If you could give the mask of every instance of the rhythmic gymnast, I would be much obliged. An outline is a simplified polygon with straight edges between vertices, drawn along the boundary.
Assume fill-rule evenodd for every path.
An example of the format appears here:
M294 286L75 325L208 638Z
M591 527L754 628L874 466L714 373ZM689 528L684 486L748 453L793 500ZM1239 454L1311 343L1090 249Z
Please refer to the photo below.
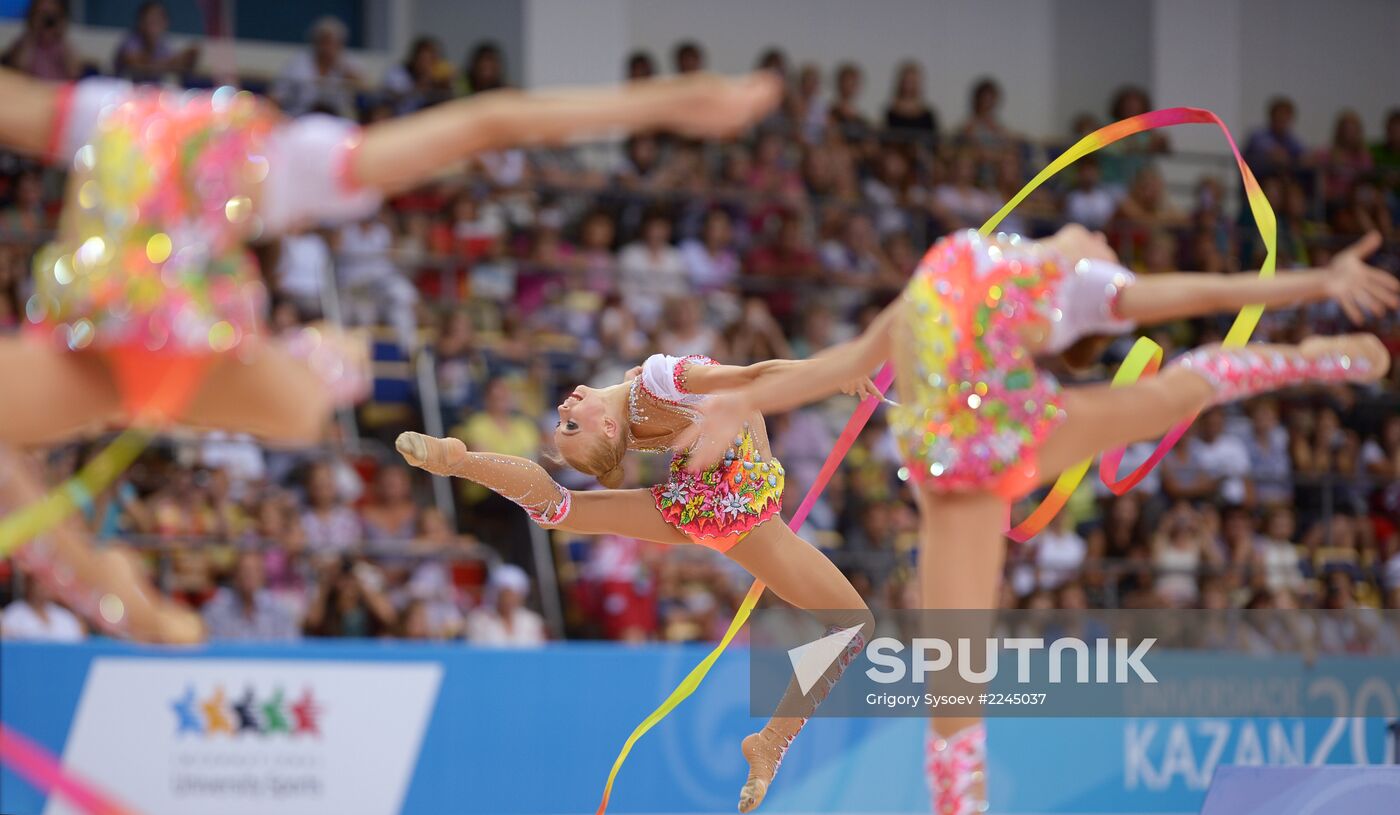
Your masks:
M559 422L553 437L561 455L575 469L594 476L609 489L572 492L555 483L538 463L516 457L470 452L460 440L404 433L396 444L408 462L436 474L470 479L521 505L540 526L587 534L615 534L667 544L693 543L719 551L772 588L787 603L806 610L817 610L829 630L864 627L808 697L791 683L778 711L760 731L746 737L740 746L750 770L740 796L739 810L748 813L762 802L789 745L869 637L873 621L860 595L828 559L785 525L779 516L785 480L784 466L772 456L761 414L751 414L734 430L716 462L701 472L688 472L684 454L673 456L668 482L648 489L620 490L623 460L628 451L676 452L675 439L691 425L697 408L713 393L761 381L788 370L796 375L815 363L780 360L745 367L718 365L707 358L654 355L628 374L625 382L601 390L580 386L558 408ZM862 396L875 392L869 381L859 374L843 387L844 392Z
M1363 262L1381 243L1374 232L1341 253L1325 268L1282 274L1270 279L1185 273L1137 277L1121 266L1101 236L1070 225L1043 242L965 232L941 239L929 250L900 298L883 312L861 337L821 354L800 370L782 370L707 401L677 445L690 451L688 467L703 468L723 454L724 442L752 414L784 411L833 394L840 385L893 357L900 404L890 414L921 514L921 590L924 609L993 609L1003 566L1005 525L1012 504L1058 472L1100 452L1158 436L1206 407L1297 384L1378 381L1390 365L1381 341L1369 334L1311 338L1298 345L1255 344L1237 348L1205 347L1186 353L1156 377L1118 388L1101 385L1063 387L1035 362L1037 357L1081 353L1082 346L1145 325L1262 305L1281 306L1333 299L1355 323L1399 305L1400 280ZM980 717L934 717L929 733L928 772L936 813L962 815L985 809L985 731Z
M667 129L698 136L727 135L758 119L776 103L779 91L772 78L757 75L737 80L701 77L643 82L615 88L523 93L503 91L484 93L362 129L346 120L316 114L289 121L253 95L229 89L179 94L99 78L61 86L0 70L0 142L72 168L57 240L36 258L36 292L27 305L27 330L22 338L0 338L0 377L25 383L0 402L0 441L29 444L59 441L95 427L169 424L247 432L273 442L314 443L333 404L355 398L365 387L364 348L321 329L285 343L260 336L265 294L246 244L307 223L361 218L379 209L384 194L418 185L472 155L509 147L546 144L612 131Z
M156 429L177 425L251 433L273 443L315 443L332 406L356 400L368 386L366 345L330 329L309 328L285 341L262 334L265 291L247 245L305 223L361 218L377 210L385 194L419 184L471 155L508 147L552 143L612 131L669 129L696 136L727 135L758 119L776 103L780 91L771 77L757 75L735 80L704 76L630 84L624 87L530 93L488 92L364 129L342 119L316 115L288 121L260 99L231 89L178 93L98 78L59 86L0 69L0 142L70 168L69 187L56 240L35 257L35 295L27 302L25 331L19 337L0 337L0 379L21 383L0 399L0 442L19 445L48 444L112 425ZM126 608L140 608L149 590L134 570L123 569L109 587ZM132 632L167 632L188 642L190 630L178 620L170 626L134 626ZM72 584L63 599L82 604L91 585ZM55 549L60 558L78 549Z

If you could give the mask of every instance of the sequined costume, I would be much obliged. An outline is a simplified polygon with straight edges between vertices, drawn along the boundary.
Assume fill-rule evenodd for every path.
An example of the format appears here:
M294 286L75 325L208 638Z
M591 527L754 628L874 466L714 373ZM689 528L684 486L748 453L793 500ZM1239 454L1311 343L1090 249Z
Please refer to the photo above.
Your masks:
M686 455L680 452L672 458L667 483L651 487L655 503L664 520L696 543L724 552L742 540L752 529L779 513L786 477L780 461L766 454L766 438L747 425L727 449L723 461L696 475L685 470ZM641 374L633 380L629 400L629 425L634 429L680 419L682 427L695 419L693 408L706 397L689 392L685 384L686 371L693 365L713 365L713 360L697 355L678 358L655 354L643 363ZM670 451L663 437L640 439L629 438L629 449L653 451Z
M140 89L119 81L93 79L67 86L62 93L49 158L70 164L69 189L56 240L36 255L34 294L26 306L28 331L77 351L91 349L109 357L129 412L173 416L192 398L213 355L233 352L258 333L267 298L246 242L310 219L362 216L378 207L378 194L344 186L344 167L359 132L353 125L324 116L287 121L253 95L227 88L201 93Z
M903 449L906 477L943 491L990 490L1014 499L1028 491L1036 481L1036 452L1051 430L1064 419L1059 384L1051 374L1036 367L1028 339L1049 329L1044 351L1062 351L1080 337L1095 333L1120 333L1132 327L1113 311L1118 291L1132 282L1132 274L1114 264L1082 262L1070 270L1062 259L1040 245L1015 236L986 239L971 231L943 238L928 251L905 290L895 346L900 405L892 411L891 422Z

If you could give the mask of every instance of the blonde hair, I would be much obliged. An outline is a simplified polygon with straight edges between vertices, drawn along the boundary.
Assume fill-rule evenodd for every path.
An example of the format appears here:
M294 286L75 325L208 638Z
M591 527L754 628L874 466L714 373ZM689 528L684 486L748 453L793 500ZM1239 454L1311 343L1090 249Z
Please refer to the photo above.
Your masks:
M617 488L622 484L624 476L623 462L627 449L627 441L624 434L618 434L617 438L611 439L601 434L582 456L572 457L560 449L560 455L564 462L577 471L594 477L606 488Z

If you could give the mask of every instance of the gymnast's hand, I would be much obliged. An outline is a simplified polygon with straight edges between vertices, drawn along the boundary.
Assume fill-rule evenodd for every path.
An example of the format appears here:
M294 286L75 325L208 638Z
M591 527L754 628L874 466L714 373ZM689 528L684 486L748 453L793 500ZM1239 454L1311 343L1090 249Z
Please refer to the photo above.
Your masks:
M727 393L710 397L699 405L695 421L677 435L674 448L686 451L687 458L685 469L692 473L698 473L718 463L734 439L742 433L746 423L755 411L741 393Z
M840 387L843 394L857 397L862 402L869 398L883 399L883 395L876 387L870 377L866 377L845 383Z
M685 135L704 138L724 137L734 135L759 120L778 105L782 95L781 81L769 71L762 71L738 78L729 78L706 74L688 76L671 80L681 91L678 104L669 116L671 127Z
M1367 316L1379 316L1400 306L1400 280L1387 272L1367 264L1364 259L1380 248L1382 241L1380 234L1373 230L1335 256L1327 267L1324 285L1327 296L1340 306L1349 319L1358 324L1364 322Z

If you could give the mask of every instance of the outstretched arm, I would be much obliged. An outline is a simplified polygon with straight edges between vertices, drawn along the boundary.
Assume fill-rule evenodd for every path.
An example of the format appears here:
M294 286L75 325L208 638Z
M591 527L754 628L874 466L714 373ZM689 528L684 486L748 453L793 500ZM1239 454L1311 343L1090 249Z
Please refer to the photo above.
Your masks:
M734 79L703 75L634 82L623 86L522 92L507 90L483 93L369 127L352 161L351 174L356 183L385 192L408 188L432 178L446 166L480 153L509 148L558 144L574 139L618 131L673 130L690 136L709 137L733 134L765 115L780 99L780 87L776 78L765 73Z
M802 360L779 359L767 360L745 366L719 365L694 365L688 368L685 375L686 389L692 393L709 394L738 390L777 376L788 378L805 376L805 372L819 370L820 355ZM839 384L839 391L862 399L879 395L868 377L864 373Z
M1327 267L1280 273L1273 278L1261 279L1252 275L1226 275L1183 273L1143 276L1120 293L1117 307L1120 316L1139 324L1150 324L1203 315L1234 311L1249 305L1276 307L1302 304L1331 299L1336 301L1353 322L1362 323L1367 315L1379 315L1400 305L1400 279L1364 262L1381 244L1381 236L1373 231L1337 255Z
M860 337L827 350L800 365L782 368L739 389L709 398L698 408L700 418L677 437L675 447L690 450L687 469L698 472L718 461L728 444L753 414L783 412L830 396L841 390L844 383L867 377L869 372L891 356L891 335L901 301L897 300L883 311Z

